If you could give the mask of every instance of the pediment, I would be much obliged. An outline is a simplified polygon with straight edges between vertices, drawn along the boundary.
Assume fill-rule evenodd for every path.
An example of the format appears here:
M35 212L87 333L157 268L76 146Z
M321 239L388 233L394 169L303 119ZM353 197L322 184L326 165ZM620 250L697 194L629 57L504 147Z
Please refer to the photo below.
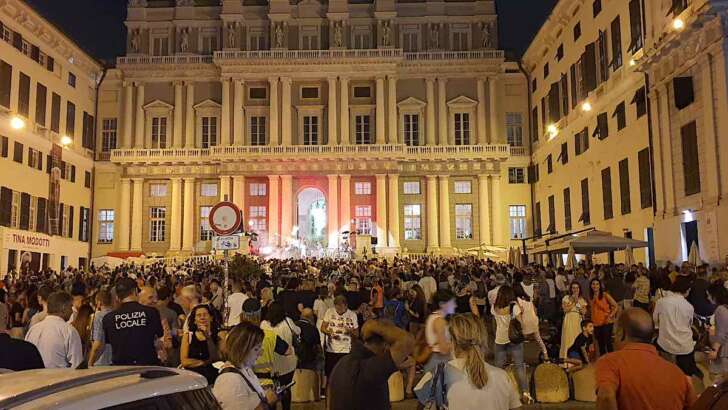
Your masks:
M157 99L149 103L142 107L146 110L155 110L153 109L162 110L171 110L175 107L174 106L161 100Z
M447 102L448 107L471 107L477 105L477 101L474 100L466 96L461 95Z
M396 104L400 108L415 108L420 109L426 106L426 102L425 102L414 97L409 97Z
M221 108L221 104L215 101L210 99L207 99L193 106L193 108L197 110L200 109L215 109L215 108L219 109Z

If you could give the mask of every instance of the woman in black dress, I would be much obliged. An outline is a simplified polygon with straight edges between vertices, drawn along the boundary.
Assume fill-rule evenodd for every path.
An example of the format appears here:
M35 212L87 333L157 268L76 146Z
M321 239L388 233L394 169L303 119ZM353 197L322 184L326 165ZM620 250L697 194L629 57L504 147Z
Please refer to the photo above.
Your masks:
M183 368L196 372L206 377L209 385L213 384L217 376L218 372L211 364L219 360L218 343L220 339L220 325L218 321L212 313L211 308L205 304L194 306L189 315L189 331L183 334L180 349L180 363Z

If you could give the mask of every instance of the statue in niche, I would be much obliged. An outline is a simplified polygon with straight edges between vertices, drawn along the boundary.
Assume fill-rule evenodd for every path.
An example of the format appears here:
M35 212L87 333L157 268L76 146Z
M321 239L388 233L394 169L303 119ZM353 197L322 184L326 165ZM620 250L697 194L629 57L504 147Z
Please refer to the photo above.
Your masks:
M188 52L189 48L189 29L184 27L181 31L181 35L180 48L181 52L185 53Z
M132 52L138 53L140 49L140 29L133 29L131 33L131 37L130 41L131 49Z
M284 37L283 28L282 30L283 23L280 23L276 25L275 32L275 44L276 48L283 48L284 46Z
M382 31L382 45L386 47L386 46L390 46L391 34L391 30L390 26L389 21L385 21L383 24Z
M232 23L228 25L227 40L229 49L230 48L234 48L236 44L236 27L235 23Z
M439 28L438 24L434 23L430 25L430 44L432 49L439 49Z
M487 49L493 48L493 38L492 40L493 35L492 30L493 32L493 27L492 23L486 22L481 23L482 44L482 48Z
M334 22L334 46L338 48L343 47L343 34L342 30L343 22Z

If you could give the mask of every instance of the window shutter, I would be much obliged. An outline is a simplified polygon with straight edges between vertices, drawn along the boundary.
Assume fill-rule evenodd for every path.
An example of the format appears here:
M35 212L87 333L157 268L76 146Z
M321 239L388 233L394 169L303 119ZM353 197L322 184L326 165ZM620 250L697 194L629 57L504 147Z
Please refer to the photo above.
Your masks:
M558 122L561 117L560 112L560 105L559 84L560 83L556 82L552 84L549 92L548 99L549 119L552 124Z
M46 198L38 198L36 221L36 231L42 233L47 233L46 224L47 217L46 214Z
M27 230L29 226L30 214L29 216L30 208L30 195L26 193L21 193L20 209L19 228L22 230Z
M631 198L630 193L629 170L628 160L626 158L619 162L620 193L621 214L624 215L631 213Z
M32 45L31 48L31 59L35 61L35 62L39 62L40 56L40 51L38 47L34 45Z
M628 52L632 54L643 47L642 20L642 15L640 1L638 0L631 0L629 4L630 32L630 43Z
M527 168L527 173L528 183L533 183L537 182L536 170L534 165L529 165Z
M1 142L0 153L3 158L7 158L8 156L9 144L9 140L7 137L3 136L1 137Z
M0 187L0 226L10 226L12 207L12 190L8 188L4 187Z
M39 153L38 157L37 170L43 171L43 155Z
M595 43L591 43L586 46L584 54L582 57L582 82L583 96L586 96L587 93L596 89L597 85L596 47Z
M603 205L603 215L605 220L613 218L613 204L612 197L611 176L611 172L610 168L606 168L601 171L602 183Z
M696 124L694 121L681 128L682 150L682 158L684 178L684 191L686 196L698 194L701 190L700 172Z
M69 211L68 224L68 238L72 238L74 234L74 207L72 206L68 206Z
M53 72L54 72L54 60L51 56L47 56L47 65L46 67L48 71Z
M75 165L71 165L71 169L70 182L74 183L75 181L76 168Z
M681 110L685 108L694 102L694 96L693 81L692 77L677 77L673 79L674 99L675 104L676 108Z
M653 206L652 197L652 185L651 178L650 157L649 148L646 148L638 152L639 179L640 187L640 196L641 208L644 209Z
M21 34L16 32L13 32L12 44L14 48L15 48L20 51L22 51L22 45L23 39Z
M581 132L578 133L574 135L575 149L575 155L580 155L582 151L581 150Z

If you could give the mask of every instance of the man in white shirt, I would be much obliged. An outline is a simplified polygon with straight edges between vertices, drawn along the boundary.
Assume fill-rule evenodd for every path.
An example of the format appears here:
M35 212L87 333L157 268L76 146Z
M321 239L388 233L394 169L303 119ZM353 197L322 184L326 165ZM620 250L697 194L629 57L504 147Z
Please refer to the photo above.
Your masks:
M67 323L72 313L72 296L65 292L55 292L48 297L48 314L42 321L31 327L26 336L26 341L34 344L40 353L46 368L76 368L83 360L83 355L81 339L75 328Z
M321 329L322 333L326 335L325 352L325 372L328 377L336 364L342 357L350 353L352 344L352 338L356 338L358 334L358 319L356 314L352 311L348 309L348 303L346 297L339 295L334 300L334 308L328 309L324 316Z
M690 290L690 278L683 276L678 276L672 286L671 291L657 301L653 314L653 318L658 335L657 344L659 349L674 356L676 363L686 375L695 375L702 378L702 373L696 366L693 352L695 343L693 340L691 327L694 314L694 307L685 299Z

